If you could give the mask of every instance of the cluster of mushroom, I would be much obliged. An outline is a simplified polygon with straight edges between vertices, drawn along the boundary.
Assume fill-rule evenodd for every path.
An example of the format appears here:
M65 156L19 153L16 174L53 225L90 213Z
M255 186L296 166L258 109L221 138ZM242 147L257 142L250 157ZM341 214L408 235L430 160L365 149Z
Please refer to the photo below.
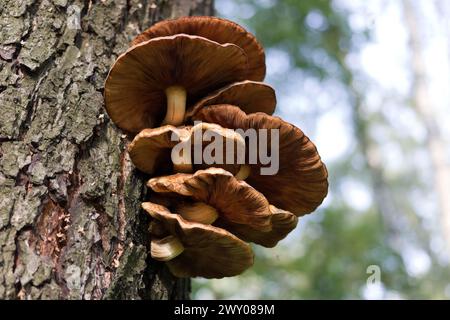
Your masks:
M135 38L130 48L116 60L106 80L105 89L106 108L111 119L118 127L135 136L128 149L132 161L138 169L153 176L146 185L153 191L149 200L141 205L153 218L149 229L152 235L151 255L155 260L165 261L172 273L179 277L193 277L218 278L240 274L253 264L253 253L249 242L272 248L296 227L299 217L315 210L325 198L328 189L327 172L314 145L301 130L277 117L271 116L275 110L276 100L274 89L262 82L265 75L265 57L263 49L254 36L238 25L230 21L213 17L184 17L179 19L159 22ZM194 162L191 154L180 153L178 161L173 161L172 149L180 142L195 148L195 133L209 130L220 136L232 146L244 148L248 153L250 145L235 129L279 130L279 171L274 175L262 175L260 169L266 165L259 161L242 163L212 164ZM208 148L208 142L201 141L201 148ZM194 121L202 121L194 126Z

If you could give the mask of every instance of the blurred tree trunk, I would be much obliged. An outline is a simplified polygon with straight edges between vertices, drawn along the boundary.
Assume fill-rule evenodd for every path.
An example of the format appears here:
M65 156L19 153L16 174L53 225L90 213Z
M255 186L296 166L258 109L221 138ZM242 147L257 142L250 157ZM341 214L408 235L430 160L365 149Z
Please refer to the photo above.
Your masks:
M427 145L430 155L434 171L434 189L437 195L439 202L439 208L441 213L443 233L446 243L448 252L450 252L450 167L446 152L447 148L439 128L436 112L433 108L431 96L428 91L425 61L420 31L420 22L410 0L403 0L403 10L407 28L409 33L409 40L412 62L413 82L412 95L413 99L412 103L423 122L427 131Z
M134 170L124 150L128 140L109 120L103 108L103 84L109 68L117 56L125 50L132 37L156 21L164 18L195 14L212 15L212 0L23 0L0 0L0 251L0 299L92 299L189 298L189 281L173 278L163 265L148 258L147 216L140 210L140 203L145 197L145 177Z
M430 236L422 227L423 223L420 218L415 213L405 209L396 199L394 195L398 194L399 190L387 181L386 175L383 163L383 156L379 145L372 137L370 132L373 125L374 121L369 112L366 108L364 100L364 95L361 91L361 82L356 80L358 75L348 62L347 56L344 53L339 59L343 74L343 79L347 86L352 109L351 111L354 131L358 141L359 149L363 157L363 171L368 173L374 202L374 206L380 215L382 225L385 229L386 236L384 240L387 246L391 247L399 253L403 251L406 246L414 245L425 250L432 260L436 259L434 252L430 249Z

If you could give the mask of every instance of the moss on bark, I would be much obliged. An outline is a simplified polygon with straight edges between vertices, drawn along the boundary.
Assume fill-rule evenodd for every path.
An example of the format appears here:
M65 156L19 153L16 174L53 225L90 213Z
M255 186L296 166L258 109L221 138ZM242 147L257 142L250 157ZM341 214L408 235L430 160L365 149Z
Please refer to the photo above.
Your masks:
M103 106L102 90L104 80L111 65L117 56L125 50L131 38L157 20L182 14L212 14L212 1L179 0L161 1L135 0L24 0L0 0L0 175L0 299L97 299L188 298L189 285L186 281L173 278L162 265L148 258L148 236L146 232L147 217L140 211L140 203L145 197L145 176L135 171L124 151L129 140L109 120Z

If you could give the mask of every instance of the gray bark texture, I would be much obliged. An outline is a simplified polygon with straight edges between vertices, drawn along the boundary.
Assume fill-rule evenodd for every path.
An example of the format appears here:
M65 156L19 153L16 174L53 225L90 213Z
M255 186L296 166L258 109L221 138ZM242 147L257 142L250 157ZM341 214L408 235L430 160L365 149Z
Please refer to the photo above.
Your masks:
M106 114L102 94L105 77L110 67L119 54L125 51L131 38L158 20L185 15L213 15L212 0L0 0L0 299L177 299L189 297L190 281L173 278L163 264L149 259L148 218L139 207L146 194L145 182L147 177L134 170L125 151L129 138L113 125Z

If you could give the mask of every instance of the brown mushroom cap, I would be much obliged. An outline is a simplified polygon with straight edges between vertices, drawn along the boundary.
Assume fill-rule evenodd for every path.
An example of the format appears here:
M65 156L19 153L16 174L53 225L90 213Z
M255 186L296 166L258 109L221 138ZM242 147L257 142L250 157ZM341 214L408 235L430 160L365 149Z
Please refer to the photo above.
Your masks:
M152 129L144 129L136 136L128 147L130 157L134 165L140 170L147 173L152 174L157 170L166 167L172 168L171 163L172 163L171 158L170 149L181 141L185 141L190 138L190 131L188 127L178 128L170 125L165 126ZM172 135L179 138L179 142L171 139ZM167 170L162 170L166 172Z
M245 182L237 180L232 174L222 169L216 168L210 168L205 170L200 170L193 174L185 174L181 173L169 176L159 177L150 179L146 185L154 191L160 193L174 193L206 203L219 211L219 220L225 220L230 225L239 224L245 227L267 232L271 230L271 213L268 202L264 196ZM231 227L227 230L233 231ZM242 239L247 240L244 236Z
M327 170L320 157L315 146L301 130L277 117L270 116L264 113L246 114L236 106L228 105L215 105L200 108L192 119L216 123L226 128L235 129L268 129L269 138L271 129L279 129L279 172L274 175L261 175L260 170L262 163L250 164L251 171L246 181L252 186L266 196L269 202L277 207L290 211L299 216L312 212L321 204L328 192ZM270 151L270 138L268 149Z
M185 118L188 119L201 108L208 105L227 104L239 106L246 114L258 112L263 112L271 115L275 111L276 103L276 97L274 89L270 86L264 83L246 80L241 82L236 82L218 90L202 99L186 112Z
M230 231L238 237L246 241L256 243L265 247L274 247L278 242L286 237L290 232L296 228L298 222L298 218L290 212L282 210L270 205L271 219L272 230L269 232L263 232L257 229L251 229L244 225L231 225L224 220L220 220L215 224L216 226Z
M149 28L136 37L132 42L133 45L158 37L167 36L178 34L187 34L200 36L217 42L222 44L227 43L232 43L242 48L248 57L250 63L249 68L250 69L248 79L258 81L264 80L266 70L265 63L265 57L264 50L255 37L255 36L248 32L241 26L231 21L221 18L206 16L197 16L195 17L184 17L172 20L167 20L159 22Z
M254 256L251 247L246 243L227 231L210 225L186 221L181 216L171 213L166 207L148 202L146 202L141 205L152 217L160 221L171 235L177 238L184 247L184 251L174 258L166 262L171 272L178 277L195 277L199 276L207 278L220 278L238 275L253 265Z
M272 247L287 236L297 226L298 218L293 214L269 205L262 195L244 182L236 179L222 169L212 168L202 171L197 171L194 175L178 174L166 177L154 178L149 181L147 185L160 194L151 195L151 201L167 207L172 211L185 216L184 212L178 211L180 208L179 204L186 208L190 203L183 197L191 197L196 200L201 200L213 206L219 213L219 217L213 225L229 231L245 241L252 242L267 247ZM252 207L256 204L254 198L261 199L259 211L270 214L270 230L254 226L251 221L235 218L240 215L252 214ZM241 185L252 196L246 196L241 199L242 193L234 185ZM191 201L190 204L194 206L199 203ZM183 196L178 198L176 194ZM220 180L216 177L223 178ZM221 190L220 195L217 193Z
M134 133L146 128L152 128L159 125L167 112L165 89L173 87L181 87L186 90L188 103L196 100L210 92L231 83L246 79L248 74L248 60L243 50L234 44L220 44L202 37L186 35L176 35L174 36L157 38L137 44L129 49L117 59L110 71L105 84L105 94L106 109L113 122L122 129Z
M133 140L128 147L128 151L133 164L140 170L149 174L153 174L156 172L166 172L172 168L171 149L176 145L181 142L191 143L192 149L194 148L195 136L197 129L203 132L208 130L216 136L222 137L224 144L223 154L225 159L227 148L226 140L233 140L233 149L236 149L236 144L245 145L243 138L232 130L223 128L216 124L205 123L203 122L194 126L176 127L169 125L156 128L142 130ZM235 174L239 169L240 165L230 164L218 164L214 166L220 166ZM206 164L194 164L194 168L202 168L211 166ZM202 150L208 145L213 141L202 141Z

